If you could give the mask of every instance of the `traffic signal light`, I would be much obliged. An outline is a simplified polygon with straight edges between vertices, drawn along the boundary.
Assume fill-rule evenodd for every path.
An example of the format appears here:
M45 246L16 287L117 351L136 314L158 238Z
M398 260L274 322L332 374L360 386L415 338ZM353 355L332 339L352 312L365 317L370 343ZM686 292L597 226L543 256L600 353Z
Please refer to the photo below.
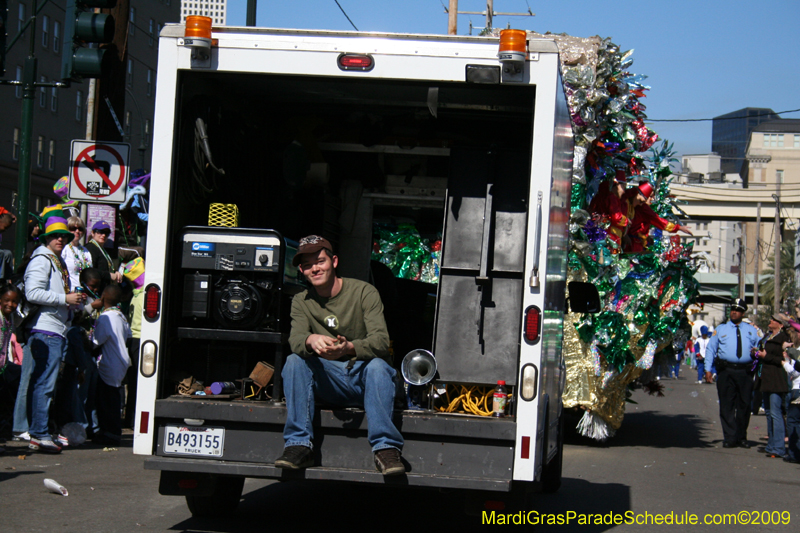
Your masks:
M112 54L101 46L110 42L114 39L115 25L114 18L108 14L94 12L92 8L114 8L117 0L67 0L62 63L62 79L69 79L77 81L83 78L99 78L107 70ZM88 43L93 43L94 47L87 47Z

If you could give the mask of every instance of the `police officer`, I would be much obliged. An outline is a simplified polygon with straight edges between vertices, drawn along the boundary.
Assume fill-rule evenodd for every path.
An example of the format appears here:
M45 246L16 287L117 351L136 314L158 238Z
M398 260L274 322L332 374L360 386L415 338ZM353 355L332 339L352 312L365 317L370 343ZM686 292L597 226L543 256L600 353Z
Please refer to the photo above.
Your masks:
M749 422L751 401L753 388L753 363L759 339L756 328L742 320L747 307L744 300L736 299L731 307L730 320L717 327L716 333L711 339L707 348L706 361L706 369L710 368L712 361L716 360L717 382L721 424L724 438L723 447L728 448L738 447L750 448L746 435ZM706 370L706 380L711 381L711 372Z

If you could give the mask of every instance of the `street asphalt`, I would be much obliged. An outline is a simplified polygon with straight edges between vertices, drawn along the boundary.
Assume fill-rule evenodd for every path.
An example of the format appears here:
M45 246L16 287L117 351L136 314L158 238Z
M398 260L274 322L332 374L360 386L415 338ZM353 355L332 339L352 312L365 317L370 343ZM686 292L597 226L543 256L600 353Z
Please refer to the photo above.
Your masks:
M711 531L797 531L800 520L795 490L800 486L800 465L768 458L756 448L767 434L765 416L752 416L749 433L752 449L723 449L715 386L696 383L689 375L677 380L662 380L664 397L653 397L635 390L621 429L605 443L596 443L570 432L566 440L562 489L554 495L538 495L524 516L506 516L507 521L526 520L525 531ZM0 531L27 532L104 532L151 531L226 532L278 530L355 531L469 531L486 528L477 507L466 508L461 494L365 486L247 480L238 512L227 519L193 519L182 498L158 495L159 473L143 470L143 457L132 455L129 434L117 451L89 444L52 455L30 452L24 443L8 442L0 461ZM695 514L700 522L708 514L711 520L731 520L730 514L749 521L750 525L654 525L657 514L675 522ZM43 482L50 477L68 489L67 498L47 491ZM596 524L615 520L650 521L645 524ZM560 520L570 522L562 525L537 525L535 521ZM753 526L752 521L776 521L780 523Z

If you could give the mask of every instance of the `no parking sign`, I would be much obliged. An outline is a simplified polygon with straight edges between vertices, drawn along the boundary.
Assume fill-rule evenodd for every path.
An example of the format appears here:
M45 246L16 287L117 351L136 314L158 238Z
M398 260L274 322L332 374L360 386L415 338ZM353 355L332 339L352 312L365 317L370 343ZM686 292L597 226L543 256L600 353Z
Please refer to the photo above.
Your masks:
M118 203L124 202L129 174L128 164L130 153L130 145L126 143L120 143L72 140L69 177L69 199L87 202Z

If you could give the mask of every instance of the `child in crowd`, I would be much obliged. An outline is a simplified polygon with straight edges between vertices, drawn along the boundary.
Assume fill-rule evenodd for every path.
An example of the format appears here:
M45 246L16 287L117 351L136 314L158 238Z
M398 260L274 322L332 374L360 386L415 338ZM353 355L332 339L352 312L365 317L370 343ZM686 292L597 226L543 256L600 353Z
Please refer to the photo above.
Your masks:
M144 303L144 282L145 266L143 257L137 257L131 261L123 265L122 270L125 281L131 285L132 291L132 297L130 303L128 316L132 334L132 339L130 343L128 352L131 360L131 364L126 377L127 391L125 409L125 427L133 429L134 425L135 406L137 390L138 364L138 356L140 344L142 315Z
M93 339L94 344L100 347L101 354L98 363L99 378L97 384L96 402L99 428L92 438L94 443L104 445L116 445L120 443L122 430L121 405L122 382L131 363L126 346L127 341L131 338L131 330L125 317L119 309L123 290L117 285L109 285L104 290L101 296L103 311L95 323Z
M82 425L90 438L96 426L96 415L94 411L97 377L97 361L91 356L92 348L91 335L95 321L102 308L102 302L99 297L102 289L101 273L97 269L91 267L81 270L79 277L79 290L87 295L87 301L82 310L75 314L72 327L67 331L67 354L65 359L64 376L72 378L63 380L73 389L62 397L63 409L69 414L69 418L61 422L76 422Z
M13 332L13 317L21 298L21 293L15 285L8 283L0 287L0 430L4 433L10 430L13 413L13 405L16 395L20 377L21 361L17 359L14 345ZM0 453L4 453L4 448L0 445Z

